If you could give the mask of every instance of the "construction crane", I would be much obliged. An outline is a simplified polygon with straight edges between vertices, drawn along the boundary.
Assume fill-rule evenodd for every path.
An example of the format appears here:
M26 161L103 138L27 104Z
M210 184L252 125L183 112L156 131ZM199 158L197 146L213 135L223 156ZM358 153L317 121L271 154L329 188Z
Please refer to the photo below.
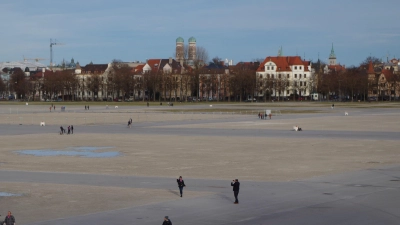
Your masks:
M23 55L24 62L29 61L27 60L32 60L36 62L42 61L43 60L47 60L44 58L25 58Z
M53 51L52 49L53 45L65 45L62 43L57 42L57 41L55 38L54 41L51 39L50 40L50 68L52 71L53 63Z

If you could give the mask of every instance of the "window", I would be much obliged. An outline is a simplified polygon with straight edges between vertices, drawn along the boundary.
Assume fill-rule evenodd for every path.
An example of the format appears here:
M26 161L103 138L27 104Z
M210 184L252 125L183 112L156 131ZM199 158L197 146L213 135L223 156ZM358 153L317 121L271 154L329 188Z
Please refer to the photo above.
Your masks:
M262 81L261 83L260 81L259 86L262 87L263 85Z
M260 95L263 95L263 91L261 89L260 91Z
M297 70L297 66L295 66L295 70Z
M302 83L305 85L303 86L306 86L306 82Z
M300 85L301 87L303 83L300 81Z
M302 68L300 65L299 69L301 70Z
M279 74L279 78L281 78L281 74Z
M295 81L294 84L294 86L297 86L297 81Z
M272 73L271 78L274 79L274 75Z
M287 78L290 78L290 76L291 75L287 74Z
M297 74L295 74L295 78L297 78Z
M304 78L306 78L306 74L304 74Z
M289 95L289 90L288 91L287 89L286 94Z
M271 70L274 70L274 66L273 67L272 65Z
M267 66L267 70L270 70L270 68L271 67Z
M299 74L299 78L303 77L301 76L303 75Z
M267 74L267 78L269 79L270 78L270 74Z
M262 75L260 73L259 78L262 78Z

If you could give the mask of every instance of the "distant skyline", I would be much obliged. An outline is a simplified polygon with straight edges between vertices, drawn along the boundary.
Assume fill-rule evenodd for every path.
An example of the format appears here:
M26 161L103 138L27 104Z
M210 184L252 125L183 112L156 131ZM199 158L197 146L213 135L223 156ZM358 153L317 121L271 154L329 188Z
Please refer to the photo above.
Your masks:
M165 58L174 57L176 37L182 37L187 45L188 38L192 36L196 38L198 46L204 47L208 52L210 61L214 56L235 61L234 63L277 55L282 45L284 56L297 55L315 61L319 58L327 62L333 42L338 63L348 66L357 65L367 57L372 56L380 58L400 58L400 9L398 1L390 0L379 1L361 0L314 1L276 0L266 1L258 0L238 1L240 0L220 1L203 0L191 1L171 1L85 0L56 1L52 0L1 0L0 5L0 28L3 32L0 36L0 62L11 61L22 61L24 56L28 58L46 58L42 63L48 65L50 60L50 39L56 39L65 45L53 47L54 63L58 64L64 59L68 61L73 58L82 65L92 62L98 64L108 63L115 59L126 61L144 61L150 58Z

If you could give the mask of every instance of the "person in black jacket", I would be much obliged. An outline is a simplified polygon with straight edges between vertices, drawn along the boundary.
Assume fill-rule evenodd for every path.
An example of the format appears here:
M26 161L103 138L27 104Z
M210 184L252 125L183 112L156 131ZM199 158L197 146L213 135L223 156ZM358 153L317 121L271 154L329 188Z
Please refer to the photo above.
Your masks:
M240 183L239 184L238 179L236 179L231 182L231 186L233 186L233 190L235 198L235 200L234 204L238 204L238 198Z
M172 225L171 219L170 221L167 215L166 217L165 215L164 220L164 221L162 225Z
M186 186L182 178L182 176L180 176L179 179L177 179L178 186L180 190L180 197L182 197L183 187L185 187Z
M15 225L15 219L13 215L12 216L11 211L8 211L8 215L5 217L4 222L5 225Z

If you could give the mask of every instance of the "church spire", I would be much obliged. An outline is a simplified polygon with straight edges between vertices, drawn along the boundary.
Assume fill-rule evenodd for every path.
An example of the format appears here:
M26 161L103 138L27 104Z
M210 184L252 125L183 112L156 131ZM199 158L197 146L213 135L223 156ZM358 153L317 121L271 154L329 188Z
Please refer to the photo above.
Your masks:
M283 54L282 45L278 51L278 56L283 56Z
M329 57L331 59L336 59L336 56L334 51L333 42L332 44L331 53Z

